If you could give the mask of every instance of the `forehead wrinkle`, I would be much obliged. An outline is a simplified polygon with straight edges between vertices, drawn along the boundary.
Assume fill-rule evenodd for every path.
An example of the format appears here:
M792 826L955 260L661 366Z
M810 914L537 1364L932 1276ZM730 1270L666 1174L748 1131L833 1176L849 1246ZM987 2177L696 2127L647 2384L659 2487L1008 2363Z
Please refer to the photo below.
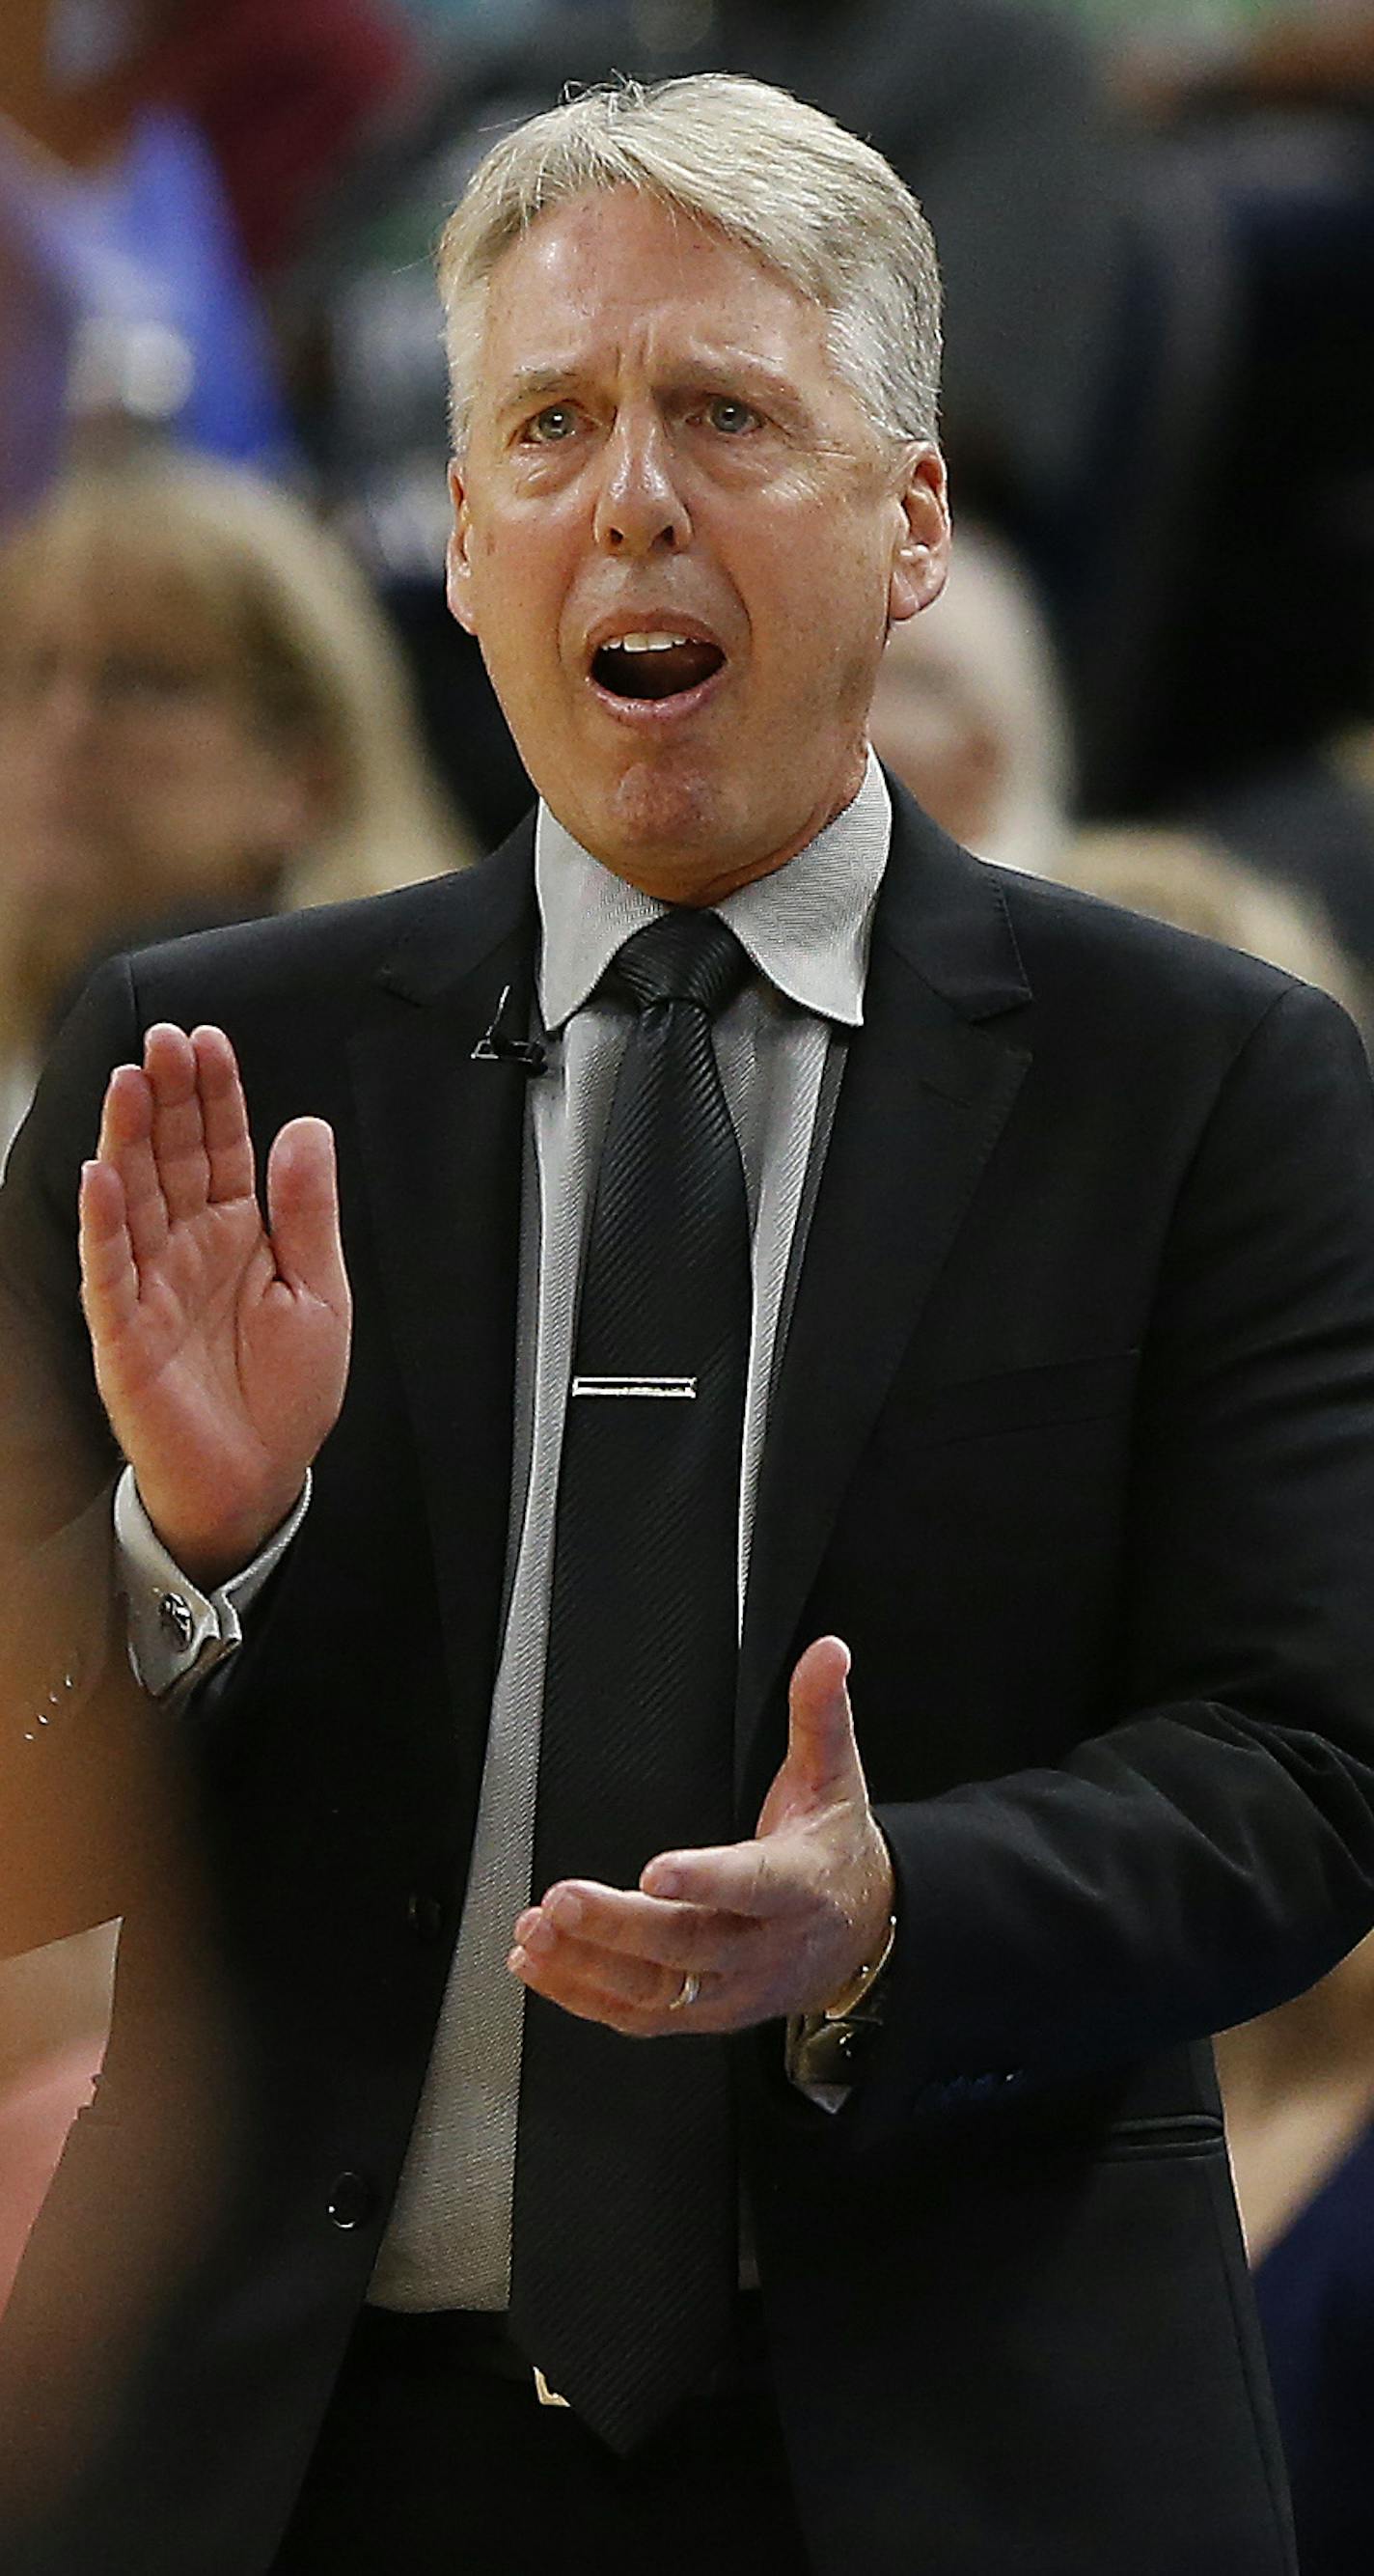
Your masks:
M684 306L716 317L732 296L759 297L815 317L824 337L830 320L827 308L742 245L678 207L632 190L595 191L547 211L503 253L487 281L485 325L507 321L533 285L535 294L550 288L566 310L586 318L622 314L625 330L652 329L656 320L679 317ZM632 199L660 230L658 241L628 253L613 237L608 248L604 235L607 209L623 199ZM666 260L669 275L660 278L646 308L642 272L644 258Z

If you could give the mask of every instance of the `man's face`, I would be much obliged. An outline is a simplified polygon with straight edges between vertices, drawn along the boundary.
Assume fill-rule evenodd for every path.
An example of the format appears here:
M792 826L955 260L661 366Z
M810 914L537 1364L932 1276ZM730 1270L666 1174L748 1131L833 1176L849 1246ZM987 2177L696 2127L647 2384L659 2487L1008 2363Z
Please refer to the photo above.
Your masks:
M505 254L492 277L468 452L455 469L449 593L455 616L476 636L529 773L561 822L608 867L668 900L709 902L784 862L851 800L862 778L867 711L889 621L913 615L943 584L948 534L942 463L932 447L892 463L828 356L825 312L721 237L630 189L586 195L546 215Z

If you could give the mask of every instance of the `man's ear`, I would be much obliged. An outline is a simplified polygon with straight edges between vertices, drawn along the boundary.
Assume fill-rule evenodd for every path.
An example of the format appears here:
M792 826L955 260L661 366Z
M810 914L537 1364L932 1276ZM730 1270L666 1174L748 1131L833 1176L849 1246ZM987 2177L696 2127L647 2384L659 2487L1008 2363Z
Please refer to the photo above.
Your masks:
M892 565L889 589L889 624L902 623L933 603L944 587L949 567L951 525L945 464L938 448L926 442L912 449L906 460L898 498L901 520Z
M472 596L472 574L470 556L470 511L466 488L459 462L452 460L447 470L454 522L446 546L446 593L449 610L457 622L470 634L476 634L476 619Z

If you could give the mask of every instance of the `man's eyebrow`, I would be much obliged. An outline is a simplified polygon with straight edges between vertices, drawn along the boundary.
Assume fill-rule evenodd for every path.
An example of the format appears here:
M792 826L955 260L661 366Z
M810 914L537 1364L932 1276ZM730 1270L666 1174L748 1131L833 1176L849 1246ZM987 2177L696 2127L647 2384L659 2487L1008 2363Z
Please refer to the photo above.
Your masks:
M578 370L572 362L565 365L547 365L524 369L511 379L498 397L496 406L499 417L557 393L567 394L570 384L577 378Z
M704 348L672 367L665 380L675 390L691 391L707 384L758 397L782 419L791 423L806 423L814 419L812 408L786 369L777 367L753 350L726 347Z
M814 424L814 412L785 368L776 367L753 350L726 347L704 348L674 363L662 380L668 391L694 391L709 385L759 397L791 427ZM552 398L566 398L576 390L588 372L583 363L571 358L563 363L547 363L520 369L497 395L494 407L498 420Z

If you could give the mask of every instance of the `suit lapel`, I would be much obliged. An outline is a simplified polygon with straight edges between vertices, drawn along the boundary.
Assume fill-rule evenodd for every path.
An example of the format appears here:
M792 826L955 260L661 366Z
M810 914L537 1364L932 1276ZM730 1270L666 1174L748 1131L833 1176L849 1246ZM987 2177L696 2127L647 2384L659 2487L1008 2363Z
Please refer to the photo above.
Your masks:
M740 1796L752 1800L756 1754L771 1768L778 1749L758 1746L759 1724L821 1562L842 1495L1014 1100L1030 1056L992 1023L1030 998L995 876L946 841L905 797L898 797L892 850L875 920L862 1028L850 1043L772 1409L762 1466L741 1656L737 1743Z
M473 1057L508 990L506 1025L525 1032L536 948L529 825L482 867L454 884L439 935L412 940L383 966L349 1051L384 1301L419 1460L433 1539L450 1682L463 1747L471 1749L475 1792L494 1678L508 1524L525 1076L514 1063Z

